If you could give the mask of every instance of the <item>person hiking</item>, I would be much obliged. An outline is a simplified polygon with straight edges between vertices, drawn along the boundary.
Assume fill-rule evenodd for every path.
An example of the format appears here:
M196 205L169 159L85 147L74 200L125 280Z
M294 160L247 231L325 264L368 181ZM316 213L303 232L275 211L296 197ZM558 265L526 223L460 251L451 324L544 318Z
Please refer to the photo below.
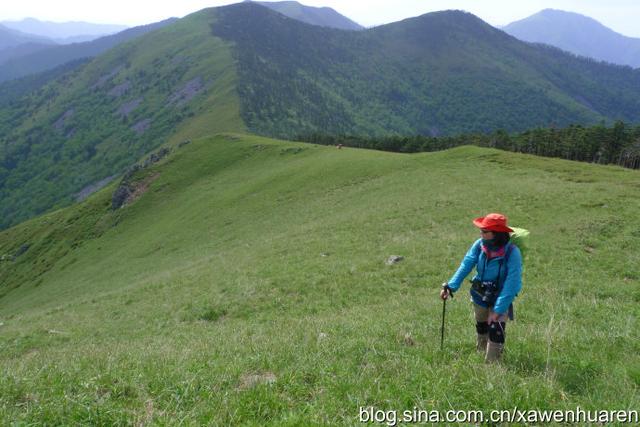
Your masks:
M458 269L448 282L443 284L440 297L445 300L459 290L464 279L476 266L476 273L472 280L470 292L475 315L477 335L477 350L485 354L485 362L499 362L503 352L507 319L513 320L513 300L521 289L522 283L522 257L519 248L510 241L510 234L514 230L507 226L507 217L498 213L492 213L473 220L473 224L480 229L481 238L474 242L466 254Z

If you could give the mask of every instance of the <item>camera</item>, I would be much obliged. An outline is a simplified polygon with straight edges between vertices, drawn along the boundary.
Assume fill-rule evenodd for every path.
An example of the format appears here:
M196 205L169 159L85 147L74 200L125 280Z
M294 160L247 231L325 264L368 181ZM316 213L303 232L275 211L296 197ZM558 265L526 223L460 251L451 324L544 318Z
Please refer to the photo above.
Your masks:
M491 306L495 303L499 294L498 284L494 281L483 281L476 279L471 281L472 287L481 297L482 301L486 303Z

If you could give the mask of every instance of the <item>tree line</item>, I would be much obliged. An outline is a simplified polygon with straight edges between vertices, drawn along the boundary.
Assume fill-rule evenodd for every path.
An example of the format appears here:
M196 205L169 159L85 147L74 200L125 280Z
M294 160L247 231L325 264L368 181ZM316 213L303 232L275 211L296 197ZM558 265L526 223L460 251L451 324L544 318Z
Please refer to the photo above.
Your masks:
M542 156L602 164L612 164L633 169L640 169L640 125L631 126L617 120L611 127L603 124L592 126L573 125L565 128L539 128L511 134L503 130L498 130L491 133L474 133L436 137L419 135L409 136L394 136L375 137L351 135L336 135L317 133L299 135L297 140L324 145L338 145L387 151L409 153L438 151L464 145L473 145Z

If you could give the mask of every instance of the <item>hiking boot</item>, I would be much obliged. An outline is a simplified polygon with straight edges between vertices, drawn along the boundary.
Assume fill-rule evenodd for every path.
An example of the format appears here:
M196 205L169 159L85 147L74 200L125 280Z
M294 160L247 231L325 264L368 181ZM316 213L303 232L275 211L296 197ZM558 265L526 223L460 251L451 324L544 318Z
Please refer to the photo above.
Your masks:
M477 334L477 351L483 354L485 354L487 349L487 345L489 338L489 334L487 333L485 334Z
M487 346L485 358L485 363L500 363L504 345L504 344L500 343L496 343L489 340Z

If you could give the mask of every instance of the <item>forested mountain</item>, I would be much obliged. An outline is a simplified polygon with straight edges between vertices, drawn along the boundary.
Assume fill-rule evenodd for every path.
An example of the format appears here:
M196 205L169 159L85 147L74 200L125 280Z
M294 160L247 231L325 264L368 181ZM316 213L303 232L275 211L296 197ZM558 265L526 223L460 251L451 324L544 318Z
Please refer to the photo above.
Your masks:
M8 107L10 108L15 107L20 108L24 101L21 99L27 95L38 90L49 83L53 80L68 73L90 61L90 58L82 58L65 63L65 64L46 71L30 75L20 78L0 83L0 109Z
M522 20L514 22L501 29L523 41L542 43L557 47L572 53L612 63L631 66L635 68L640 67L640 39L625 36L612 30L593 19L576 13L550 9L546 9L538 13Z
M37 46L19 46L3 55L0 51L0 82L9 80L52 69L71 61L83 58L94 57L119 44L165 26L174 22L175 18L152 24L131 28L116 34L102 37L89 42L68 44L69 45Z
M14 58L16 58L32 54L39 51L55 46L55 44L47 42L48 43L38 42L28 42L1 49L0 50L0 71L2 68L2 64L6 63Z
M467 13L450 11L430 14L363 31L344 31L301 23L253 2L204 10L118 46L87 63L77 65L43 86L43 78L32 82L39 90L20 98L29 82L4 87L12 96L11 104L0 109L0 227L5 227L53 207L68 204L87 187L119 173L145 153L166 142L173 143L222 131L250 131L257 134L289 138L321 131L329 134L388 135L448 135L464 132L484 132L502 128L510 132L548 125L588 124L619 119L634 123L640 115L640 71L581 59L554 48L523 43Z
M263 2L256 2L289 17L309 24L326 27L348 30L359 30L364 28L350 19L340 14L333 9L328 7L312 7L303 5L296 1L284 1L274 2L267 1Z
M53 41L42 37L31 34L27 34L19 31L14 30L0 24L0 52L5 49L29 43L50 44L55 44Z
M640 125L628 126L621 122L616 122L612 127L606 127L601 124L587 127L574 125L559 129L551 127L531 129L518 133L510 134L500 129L490 133L460 134L451 136L435 137L420 135L369 137L354 135L333 135L319 133L301 136L301 140L315 144L374 149L385 151L408 153L438 151L466 145L472 145L531 154L538 156L562 158L568 160L604 164L615 164L626 168L640 169Z
M457 11L436 12L359 32L347 32L306 25L246 4L218 9L219 21L212 26L214 35L234 43L239 75L238 88L242 105L242 118L251 131L272 136L287 137L320 130L331 133L380 134L386 133L435 135L496 129L519 130L539 126L593 123L602 120L619 119L634 122L640 112L640 72L578 58L554 48L524 43L490 26L471 14Z

